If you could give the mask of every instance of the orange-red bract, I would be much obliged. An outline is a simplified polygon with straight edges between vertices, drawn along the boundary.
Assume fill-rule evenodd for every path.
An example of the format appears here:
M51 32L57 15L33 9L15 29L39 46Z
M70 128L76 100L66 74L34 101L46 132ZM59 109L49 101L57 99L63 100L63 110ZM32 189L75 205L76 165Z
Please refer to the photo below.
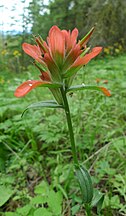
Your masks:
M77 41L78 33L78 31L76 27L72 32L64 30L60 30L57 26L53 26L50 30L47 39L47 41L45 41L39 36L35 38L37 45L33 45L25 43L22 46L24 52L33 58L35 66L40 70L41 75L39 76L41 80L33 80L27 81L22 84L16 89L15 94L16 97L20 97L24 96L34 88L35 88L41 85L47 84L52 85L50 84L60 83L61 85L65 82L63 81L64 79L66 84L70 77L77 73L77 72L82 66L87 64L90 60L96 56L102 51L102 47L96 47L92 49L92 51L87 54L84 54L86 49L86 47L84 47L92 34L94 30L94 28L92 28L90 32L80 41ZM58 98L60 97L60 93L55 86L53 90L54 98L58 94L59 94ZM106 94L105 87L102 92L109 96L109 94ZM67 85L66 88L68 87Z

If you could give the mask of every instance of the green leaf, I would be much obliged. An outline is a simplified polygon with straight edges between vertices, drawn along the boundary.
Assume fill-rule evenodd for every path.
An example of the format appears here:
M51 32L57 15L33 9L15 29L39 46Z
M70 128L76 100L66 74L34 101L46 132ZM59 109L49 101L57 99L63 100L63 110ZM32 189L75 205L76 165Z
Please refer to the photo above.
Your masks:
M43 101L35 103L34 103L30 105L23 111L22 116L23 116L25 112L29 109L34 108L44 108L42 107L51 108L64 108L62 107L64 106L60 105L54 101L50 100L48 101Z
M103 93L107 96L110 96L110 92L105 88L104 87L89 85L85 85L83 82L82 85L71 86L68 90L67 88L67 92L73 91L72 92L79 90L95 90L99 91Z
M34 216L53 216L51 212L47 211L49 210L45 208L38 208L36 211L35 209Z
M41 194L43 196L47 196L49 192L49 188L48 184L44 181L43 180L40 184L35 187L34 192L35 194L39 194L40 195Z
M73 215L74 215L79 211L80 207L80 205L76 205L71 208L72 214Z
M83 201L86 205L86 203L90 203L92 201L93 195L93 189L91 177L87 170L85 169L86 168L80 165L81 166L77 167L75 171L76 171L76 175L77 179L78 180L82 195Z
M42 204L47 202L47 196L43 195L45 196L41 195L39 195L35 196L33 199L32 197L31 204L35 205L38 204Z
M49 193L48 199L48 203L49 207L55 216L60 215L61 215L62 207L62 199L63 201L62 195L60 191L58 192L54 192L52 189Z
M119 195L113 195L115 196L111 197L110 201L112 208L116 209L120 208L120 200Z
M68 199L68 197L66 192L63 187L59 184L57 184L57 187L62 193L66 199L67 201Z
M45 87L54 88L58 88L62 87L62 84L60 83L47 83L43 84L37 87Z
M32 206L28 204L29 205L26 205L20 208L17 208L17 213L21 214L19 215L22 216L27 216L30 211L32 207Z
M7 212L6 211L5 216L20 216L18 213L14 212Z
M91 207L92 207L96 206L97 208L97 213L100 213L104 199L104 194L99 191L95 189L94 191L94 195L91 203Z
M80 70L82 66L77 66L79 67L72 67L68 69L68 70L64 72L63 76L65 77L63 78L69 78L73 76L74 75L75 76L78 70L79 71Z
M13 190L9 188L2 185L0 185L0 207L4 205L10 198L13 194L15 192Z

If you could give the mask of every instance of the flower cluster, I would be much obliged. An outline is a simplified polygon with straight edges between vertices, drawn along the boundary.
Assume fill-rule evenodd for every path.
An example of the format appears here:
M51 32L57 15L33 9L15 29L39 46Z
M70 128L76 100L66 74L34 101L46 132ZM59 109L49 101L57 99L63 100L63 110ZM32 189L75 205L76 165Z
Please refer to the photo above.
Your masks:
M14 50L13 53L14 56L17 57L21 56L21 54L18 50Z
M29 80L25 82L18 87L15 92L15 97L21 97L25 95L33 89L39 86L45 86L49 88L52 92L57 102L61 105L62 101L60 90L60 87L65 86L66 90L70 87L75 76L77 72L82 66L86 65L89 61L100 53L103 47L95 47L89 52L90 49L86 47L86 43L87 43L94 30L94 28L91 29L85 37L81 40L77 42L78 31L76 27L72 32L64 30L60 30L57 26L53 26L50 30L47 38L47 42L43 40L40 36L36 37L35 40L37 45L32 45L25 43L22 45L24 52L30 56L34 59L34 64L39 70L41 74L40 76L40 80ZM109 97L107 90L103 92Z

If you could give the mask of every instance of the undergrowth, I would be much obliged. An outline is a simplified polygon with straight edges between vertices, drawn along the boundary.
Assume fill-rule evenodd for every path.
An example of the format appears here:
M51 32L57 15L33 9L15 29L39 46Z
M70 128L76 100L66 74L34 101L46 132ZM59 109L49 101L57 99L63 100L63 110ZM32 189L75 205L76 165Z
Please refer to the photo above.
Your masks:
M52 99L50 94L47 89L38 88L24 98L16 99L13 94L17 86L25 80L35 78L37 73L30 65L25 73L15 74L8 71L1 72L0 77L0 99L1 103L0 110L0 171L0 215L3 216L63 216L84 216L83 210L80 206L81 198L80 200L79 188L74 177L71 152L67 128L63 111L61 110L46 109L30 110L21 119L21 114L26 107L32 103L46 99ZM79 160L88 167L93 176L93 184L103 192L105 196L103 205L101 215L113 216L126 215L126 171L125 167L126 161L126 114L125 110L126 98L126 55L115 57L111 57L98 60L94 60L87 66L80 71L76 78L76 85L81 83L104 86L111 90L112 96L108 99L100 93L93 91L89 91L78 92L68 95L69 102L71 105L71 110L78 155ZM95 207L92 215L97 215Z

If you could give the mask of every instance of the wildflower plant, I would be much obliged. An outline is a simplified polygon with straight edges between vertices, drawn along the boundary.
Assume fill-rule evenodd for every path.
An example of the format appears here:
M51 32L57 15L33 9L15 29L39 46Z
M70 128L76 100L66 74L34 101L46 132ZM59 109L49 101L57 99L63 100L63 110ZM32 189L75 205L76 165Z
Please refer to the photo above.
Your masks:
M61 108L65 111L66 115L66 119L68 124L68 128L70 137L71 147L73 157L75 174L79 183L82 194L83 201L87 214L90 215L91 209L94 205L98 204L102 197L102 195L98 193L94 193L91 177L89 173L85 167L80 164L78 160L77 155L74 136L69 105L67 97L67 93L87 89L92 90L96 90L102 92L106 96L110 96L110 92L104 87L97 85L99 86L86 85L83 83L79 85L73 86L72 85L73 80L81 67L86 65L90 60L98 55L102 51L102 47L95 47L90 52L90 48L86 45L92 34L94 30L94 26L81 40L77 41L78 33L77 27L72 32L64 30L60 30L57 26L53 26L50 30L46 42L39 36L35 38L36 45L32 45L25 43L22 45L24 52L33 58L35 67L40 71L40 79L36 80L28 80L23 83L16 89L15 94L16 97L23 97L33 89L37 87L48 87L56 100L46 101L35 103L27 107L26 110L30 108L38 107Z

